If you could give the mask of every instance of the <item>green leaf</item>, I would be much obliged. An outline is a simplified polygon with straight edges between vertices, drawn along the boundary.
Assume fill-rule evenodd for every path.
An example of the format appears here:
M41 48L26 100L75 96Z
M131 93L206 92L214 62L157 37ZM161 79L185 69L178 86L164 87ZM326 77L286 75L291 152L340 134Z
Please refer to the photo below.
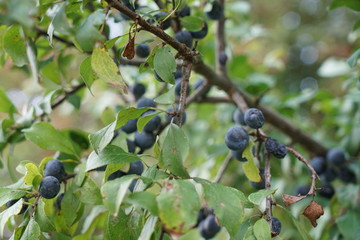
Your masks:
M31 28L34 23L35 15L37 12L37 1L35 0L30 0L26 1L20 0L12 0L7 3L8 5L8 13L7 11L8 16L11 20L15 21L28 28Z
M155 70L162 80L169 83L174 84L175 82L173 74L176 70L176 62L174 57L171 53L169 48L167 47L163 47L158 50L155 55L154 60L154 66Z
M16 190L9 188L0 188L0 206L2 206L7 203L7 202L15 199L19 199L24 196L27 192L22 190Z
M358 0L333 0L330 6L330 8L331 10L339 7L347 7L352 9L356 11L360 11L360 4Z
M26 171L27 169L26 174L24 178L24 183L27 185L34 185L35 188L37 188L40 183L42 176L40 172L38 167L33 163L28 163L25 165Z
M10 218L10 217L18 214L19 213L20 213L23 203L23 199L21 199L18 201L13 205L9 208L5 209L4 211L0 213L0 238L3 238L4 233L4 229L5 225Z
M263 189L253 193L251 193L248 198L250 202L251 202L256 205L259 205L264 198L270 195L275 193L277 191L275 190L268 189L268 190Z
M92 51L94 46L97 41L105 39L104 38L104 36L102 36L99 30L96 26L102 24L104 21L105 17L105 13L101 10L99 9L98 11L94 12L85 19L79 27L76 32L76 40L79 45L83 51L88 52Z
M55 129L50 123L44 122L35 123L31 128L23 130L25 133L25 137L42 148L48 150L58 151L79 156L79 152L75 148L72 143L72 140L65 134Z
M129 107L131 108L122 109L117 115L117 123L115 129L117 129L122 126L126 124L128 120L136 119L140 117L143 113L150 109L151 108L145 107L147 108L139 108Z
M166 185L161 192L157 198L158 205L159 211L159 217L165 228L170 230L174 233L184 233L191 229L195 225L197 221L198 212L200 208L200 200L195 188L193 184L186 180L170 180Z
M92 147L96 153L99 153L101 151L110 143L114 136L114 132L116 124L116 121L113 122L95 133L89 135L89 139L92 146Z
M241 225L238 231L235 236L230 239L232 240L240 240L244 239L246 233L250 226L251 226L250 219L246 220L241 224Z
M79 197L79 193L74 188L74 192L72 188L71 190L66 191L62 200L61 205L61 214L63 215L65 222L68 227L72 226L78 218L78 214L82 206Z
M120 88L125 92L127 92L127 86L123 80L119 70L114 61L110 56L108 52L105 49L98 47L94 49L94 50L91 57L91 66L94 72L97 76L111 87L114 88Z
M26 227L26 228L20 240L30 240L39 239L41 234L40 228L38 223L33 219L35 218L30 218L30 220Z
M163 141L163 145L161 150L159 164L161 168L170 170L173 174L183 178L190 178L188 173L183 165L183 160L186 156L189 150L189 142L187 137L183 131L177 125L170 123L167 133Z
M244 240L257 240L254 234L253 227L249 227L244 237Z
M5 92L1 87L0 90L0 112L6 113L10 113L9 114L16 110L14 106L7 96Z
M105 224L106 228L105 239L111 240L115 240L140 239L139 236L142 229L144 220L143 217L136 213L137 212L132 212L132 214L126 215L124 211L121 208L117 217L109 214L107 223Z
M101 193L99 188L93 180L89 177L88 177L83 186L75 191L77 193L79 193L79 197L80 201L86 204L98 205L102 204L102 198Z
M28 59L27 57L25 40L23 38L21 32L22 31L20 26L18 25L14 25L10 27L9 27L7 31L4 33L3 40L3 48L12 59L15 65L20 67L28 63Z
M144 192L135 192L129 195L126 201L135 205L139 206L148 210L152 215L157 216L158 216L158 208L156 200L156 195L152 193L143 191Z
M157 115L161 113L159 112L154 112L150 114L139 118L137 122L137 131L142 133L143 129L150 120Z
M221 226L224 226L232 237L235 236L241 224L244 213L244 209L242 200L240 196L233 191L239 191L237 190L220 184L214 183L209 183L203 182L202 185L204 189L204 193L206 202L208 203L209 207L213 208Z
M106 208L110 210L108 211L115 216L117 216L118 212L119 212L120 206L131 183L134 179L138 177L139 176L133 175L127 175L120 178L106 182L101 188L101 192L103 196L103 201Z
M86 167L86 171L89 171L97 168L103 166L114 163L128 163L140 160L140 158L135 154L129 153L125 151L121 148L117 146L111 145L109 145L102 150L104 151L99 152L99 154L92 152L88 158Z
M336 223L340 231L346 239L360 239L360 233L358 230L358 228L360 224L360 215L359 211L348 211L347 213L337 219L336 218Z
M262 218L257 221L256 222L253 227L253 231L255 236L257 240L271 240L271 233L269 223L264 219Z
M80 66L80 74L82 78L82 79L88 88L91 93L91 87L93 83L96 79L97 78L91 66L91 56L88 56L88 57L84 59Z
M354 67L356 66L358 59L360 55L360 48L356 50L346 61L349 65L349 66L353 68Z
M175 89L176 85L174 85L165 93L155 98L154 101L160 104L172 104L174 103L176 98L175 95Z
M107 211L105 207L102 205L97 205L99 206L94 206L91 211L89 215L88 214L83 225L83 227L81 231L82 233L86 233L91 227L91 226L98 218L98 217Z
M199 31L203 28L204 24L204 22L201 18L193 16L188 16L180 18L180 21L184 28L185 28L189 31Z
M50 232L55 230L55 228L52 222L45 212L45 204L43 200L43 199L40 198L37 205L35 214L34 214L36 222L38 223L41 231L44 232Z
M243 153L243 157L247 159L247 163L246 161L242 166L242 167L247 178L251 181L256 182L260 182L261 180L261 178L259 174L259 170L255 164L254 161L254 157L252 153L252 148L254 144L251 140Z
M147 220L144 226L140 235L139 239L144 240L150 240L151 236L155 229L157 221L158 221L158 217L154 216L150 216Z

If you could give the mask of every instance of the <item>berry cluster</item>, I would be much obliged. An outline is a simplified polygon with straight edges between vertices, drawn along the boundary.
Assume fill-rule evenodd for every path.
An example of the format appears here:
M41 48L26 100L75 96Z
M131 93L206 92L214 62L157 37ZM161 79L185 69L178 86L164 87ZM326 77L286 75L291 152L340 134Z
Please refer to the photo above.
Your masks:
M320 177L323 184L321 188L318 192L320 196L330 199L335 194L335 190L332 183L336 178L338 178L345 183L356 183L356 176L354 172L350 169L346 163L346 159L345 155L343 151L337 148L333 148L327 152L326 157L321 156L317 156L311 159L310 163L313 168ZM306 195L310 188L305 185L301 185L296 188L296 195Z

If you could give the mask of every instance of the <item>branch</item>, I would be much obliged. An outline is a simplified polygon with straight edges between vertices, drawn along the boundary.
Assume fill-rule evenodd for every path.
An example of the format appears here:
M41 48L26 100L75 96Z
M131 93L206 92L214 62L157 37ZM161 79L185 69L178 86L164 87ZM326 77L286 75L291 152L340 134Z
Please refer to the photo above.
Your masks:
M64 95L55 101L51 106L52 110L53 109L57 107L63 102L70 96L74 94L81 89L86 86L85 83L82 83L78 85L74 87L74 88L69 91L65 91ZM43 115L45 115L44 113Z
M320 179L313 167L311 166L309 162L294 149L290 147L287 147L288 151L292 153L297 159L304 163L311 172L311 176L312 180L311 186L309 192L306 194L309 195L314 195L316 191L316 179Z
M191 75L192 64L190 61L186 60L185 59L183 66L183 76L181 82L180 98L179 102L178 117L178 124L181 128L182 123L183 113L186 106L187 89L188 89L190 75Z
M265 157L264 155L265 163L264 175L265 179L265 189L267 189L267 190L271 188L271 175L270 171L271 167L270 162L270 158L269 153L268 153L265 148ZM269 222L270 228L271 230L272 228L272 205L273 205L272 201L272 197L271 195L266 197L266 209L267 221Z
M232 155L231 150L226 157L223 163L218 171L214 181L215 183L219 183L221 180L224 174L232 159Z
M217 21L216 32L216 69L218 74L222 74L223 76L228 77L227 75L226 64L221 64L220 61L220 55L225 52L226 43L225 38L225 10L224 13L222 17ZM222 7L222 9L225 9L225 1L223 0L219 0L218 2Z

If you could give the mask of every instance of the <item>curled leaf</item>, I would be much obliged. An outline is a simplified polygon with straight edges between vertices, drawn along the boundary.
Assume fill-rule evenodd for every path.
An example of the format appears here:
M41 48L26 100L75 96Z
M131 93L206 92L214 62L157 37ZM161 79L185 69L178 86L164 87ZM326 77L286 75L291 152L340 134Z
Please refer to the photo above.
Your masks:
M316 202L315 201L311 201L310 203L305 209L303 213L310 221L314 228L315 227L317 226L317 222L316 221L320 216L324 214L324 211L322 206Z
M295 196L284 194L283 193L282 199L283 197L283 201L286 206L289 206L307 197L307 195L301 196Z

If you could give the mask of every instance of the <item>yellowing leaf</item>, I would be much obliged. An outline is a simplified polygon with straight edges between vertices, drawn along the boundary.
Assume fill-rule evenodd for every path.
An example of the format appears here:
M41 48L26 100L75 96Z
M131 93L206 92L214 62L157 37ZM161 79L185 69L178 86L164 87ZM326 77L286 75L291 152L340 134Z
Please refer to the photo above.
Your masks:
M37 177L41 178L42 176L37 166L33 163L29 163L25 165L25 167L27 170L26 174L24 178L24 183L27 185L33 185L33 182L36 177Z
M117 66L106 50L102 48L98 47L94 49L94 50L91 57L91 66L96 75L105 82L109 85L114 88L120 88L125 92L127 92L127 86L123 80L119 70Z
M261 178L259 174L259 170L255 164L254 161L254 157L252 153L252 148L254 144L254 143L250 141L243 153L243 157L247 159L247 163L246 161L242 166L245 174L247 178L251 181L256 182L260 182L261 180Z

